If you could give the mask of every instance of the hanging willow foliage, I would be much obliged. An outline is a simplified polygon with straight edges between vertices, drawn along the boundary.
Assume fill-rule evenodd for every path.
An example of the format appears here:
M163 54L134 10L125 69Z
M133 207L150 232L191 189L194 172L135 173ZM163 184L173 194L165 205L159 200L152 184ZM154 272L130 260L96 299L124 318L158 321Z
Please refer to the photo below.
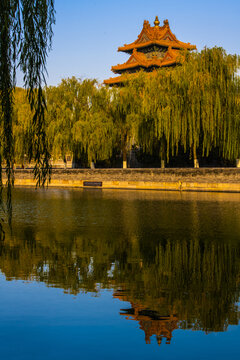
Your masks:
M28 153L28 146L31 141L32 131L31 127L32 119L34 114L27 99L26 94L26 90L21 88L15 88L14 95L13 118L13 133L14 155L14 162L23 166L26 158L26 154Z
M83 113L88 113L88 97L93 91L94 86L96 82L95 80L86 80L82 81L73 77L68 79L64 79L57 87L50 87L46 88L46 95L48 111L47 112L47 133L51 154L54 159L60 157L65 158L67 154L74 152L75 146L75 140L73 132L75 125L79 120Z
M64 79L59 86L46 88L46 96L48 109L47 116L47 135L51 154L54 159L59 158L65 159L67 154L72 154L78 160L83 153L87 157L89 164L93 161L108 159L111 155L114 144L115 138L114 128L110 111L110 90L104 87L99 87L96 80L81 80L74 77L68 79Z
M89 164L93 161L109 159L112 155L112 150L114 146L116 135L114 128L110 110L111 96L109 89L98 86L96 82L94 83L90 91L84 92L85 98L85 110L80 111L79 116L73 128L73 140L75 144L75 149L82 151L87 155Z
M49 164L49 159L50 155L47 148L45 128L45 110L46 106L43 93L42 84L45 80L44 75L46 71L46 57L51 45L52 31L52 25L54 22L54 0L1 0L0 5L0 105L1 113L0 122L1 129L0 152L0 205L3 205L2 196L2 190L3 186L2 177L2 167L3 161L6 166L7 184L7 206L9 214L9 221L11 218L11 188L14 182L13 164L14 160L14 151L12 125L13 119L13 91L15 87L15 80L16 68L19 67L24 75L23 79L27 92L28 99L33 115L31 123L32 135L29 140L27 152L29 159L33 158L35 162L34 174L38 185L44 184L50 171Z
M139 110L141 107L141 100L139 96L139 89L144 83L142 78L140 74L134 81L126 81L124 87L111 89L111 113L116 131L117 135L117 141L120 145L123 157L123 161L126 161L127 157L127 153L133 144L136 143L141 114Z
M144 87L141 83L139 90L139 79L133 82L143 103L139 110L142 120L139 127L138 140L146 151L150 151L156 139L166 146L166 155L168 159L170 154L174 155L178 153L179 144L183 146L185 151L190 150L195 159L198 151L207 156L213 147L218 147L220 156L231 160L240 157L240 115L239 104L240 94L238 70L239 70L239 58L235 55L229 55L221 48L206 49L200 53L184 54L185 59L180 66L172 68L163 68L151 74L145 74Z

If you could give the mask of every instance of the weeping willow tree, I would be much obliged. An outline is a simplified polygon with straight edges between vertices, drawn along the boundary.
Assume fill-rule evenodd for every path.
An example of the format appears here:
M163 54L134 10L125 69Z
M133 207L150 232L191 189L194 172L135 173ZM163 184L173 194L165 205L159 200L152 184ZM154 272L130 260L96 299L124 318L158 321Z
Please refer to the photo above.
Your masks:
M76 153L78 157L83 152L87 155L88 163L90 164L95 162L98 160L105 160L111 157L116 137L116 134L111 113L111 94L109 89L98 86L96 82L91 84L91 87L86 91L83 86L84 82L82 84L82 93L85 98L85 104L81 108L78 118L73 127L73 140L75 143Z
M212 148L217 148L221 157L231 160L240 157L240 116L239 103L240 93L238 72L239 68L239 58L235 55L229 55L221 48L206 49L200 53L185 54L185 59L180 66L173 68L166 68L158 70L152 75L145 75L144 86L140 86L139 95L142 100L141 112L142 121L139 127L138 140L145 150L150 152L157 140L160 144L160 157L169 159L169 155L177 155L181 145L186 153L187 149L197 164L197 153L207 157ZM139 82L135 82L136 90L139 86Z
M61 83L56 87L50 87L46 88L46 96L48 109L47 116L47 134L50 146L51 155L52 155L54 159L60 157L65 160L66 155L70 153L73 154L76 147L73 130L80 117L88 111L88 96L92 93L95 82L95 80L86 80L82 81L72 77L73 78L63 79Z
M47 135L50 147L50 151L54 160L60 157L64 160L67 154L71 154L75 158L81 160L81 157L87 158L89 164L98 160L108 159L111 155L115 135L114 135L112 119L109 108L110 100L110 93L108 89L99 86L96 80L85 79L84 80L73 78L63 79L60 85L46 88L46 96L48 109L47 116Z
M139 110L141 107L141 103L139 95L139 89L143 84L142 80L141 75L133 81L126 81L125 86L121 88L113 88L111 91L111 112L113 119L117 132L117 140L120 145L121 150L123 159L123 167L126 168L127 166L127 155L132 146L136 141L139 124L139 120L141 116Z
M14 96L13 119L13 133L14 155L14 160L15 164L19 164L23 167L26 160L26 155L28 152L28 145L31 140L31 132L32 134L31 126L33 114L29 103L26 97L26 90L21 88L16 88L14 92Z
M51 46L52 32L52 25L54 22L54 0L1 0L0 5L0 97L1 116L0 119L1 123L0 158L0 203L3 207L2 191L3 187L2 175L3 171L3 161L6 167L7 185L7 203L8 213L11 214L11 188L14 183L13 163L14 159L13 132L12 126L13 116L13 91L15 87L16 79L16 70L18 66L23 73L23 79L27 92L28 100L34 115L31 122L32 135L29 140L28 149L28 155L29 159L34 159L35 163L34 174L38 185L44 184L50 172L49 163L49 159L50 155L48 151L45 130L45 110L46 106L44 98L42 85L45 80L47 53Z

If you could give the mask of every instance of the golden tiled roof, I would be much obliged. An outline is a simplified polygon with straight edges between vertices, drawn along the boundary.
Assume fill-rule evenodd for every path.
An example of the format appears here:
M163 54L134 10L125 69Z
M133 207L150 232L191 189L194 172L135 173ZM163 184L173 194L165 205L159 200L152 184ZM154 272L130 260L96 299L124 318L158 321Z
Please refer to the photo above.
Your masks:
M126 80L125 76L120 76L116 77L112 77L108 79L104 80L104 84L107 85L121 84L122 83Z
M138 72L131 73L125 72L121 75L116 77L112 77L106 80L104 80L104 84L107 85L118 85L122 84L127 81L134 79L138 74ZM156 73L156 71L152 71L152 72L145 73L149 76L155 75Z
M139 52L135 49L134 49L132 54L129 59L126 63L120 64L117 65L112 67L112 71L115 73L121 73L122 71L129 70L135 68L141 68L160 67L169 66L177 63L180 56L179 51L169 48L165 54L162 58L160 58L156 55L151 56L153 57L148 58L146 54Z
M170 29L168 20L165 20L163 26L159 26L159 22L156 16L155 26L151 27L148 21L144 20L143 28L141 32L136 41L130 44L126 44L123 46L118 48L118 51L129 52L133 51L134 48L138 49L146 47L153 45L157 45L165 47L173 47L171 48L192 50L196 49L196 46L189 43L186 43L179 41Z

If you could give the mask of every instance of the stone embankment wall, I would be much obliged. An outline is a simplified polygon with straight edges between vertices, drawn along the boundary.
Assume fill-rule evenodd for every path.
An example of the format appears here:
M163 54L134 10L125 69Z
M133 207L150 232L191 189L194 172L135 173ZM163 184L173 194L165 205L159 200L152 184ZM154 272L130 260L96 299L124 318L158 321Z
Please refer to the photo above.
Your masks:
M209 191L232 192L240 192L240 168L201 168L197 169L183 168L169 169L78 169L52 169L51 183L47 186L54 187L107 188L126 189L141 189L187 191ZM36 183L33 177L32 170L24 169L23 170L17 169L15 172L15 186L35 186Z

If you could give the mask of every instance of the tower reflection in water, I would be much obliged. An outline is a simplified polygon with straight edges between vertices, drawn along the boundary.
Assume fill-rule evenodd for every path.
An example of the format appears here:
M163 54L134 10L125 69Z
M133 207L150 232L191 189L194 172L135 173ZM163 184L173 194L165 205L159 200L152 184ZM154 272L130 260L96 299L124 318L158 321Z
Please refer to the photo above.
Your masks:
M146 344L151 344L151 337L155 334L158 343L160 346L164 337L166 340L166 344L170 344L172 336L173 331L178 328L178 320L177 316L172 314L170 315L161 316L155 311L149 309L140 304L130 301L128 297L126 292L118 290L113 294L113 297L123 301L129 301L131 305L131 308L125 309L121 309L120 315L124 315L127 320L136 320L139 324L139 328L144 331L145 335L145 340Z

